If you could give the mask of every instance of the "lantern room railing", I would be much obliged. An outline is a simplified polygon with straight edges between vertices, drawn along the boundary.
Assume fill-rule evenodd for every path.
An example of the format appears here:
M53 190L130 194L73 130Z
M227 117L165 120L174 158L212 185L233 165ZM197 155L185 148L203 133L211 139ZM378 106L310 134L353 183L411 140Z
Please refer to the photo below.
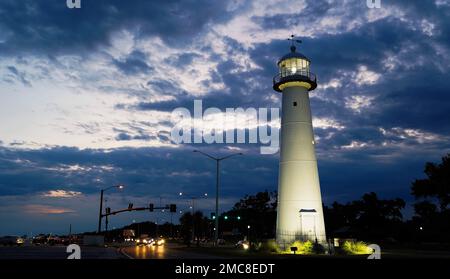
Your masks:
M315 83L317 82L317 79L315 74L305 70L298 70L295 72L284 72L277 75L273 78L273 84L277 84L281 82L288 81L293 81L297 80L304 81L311 81Z

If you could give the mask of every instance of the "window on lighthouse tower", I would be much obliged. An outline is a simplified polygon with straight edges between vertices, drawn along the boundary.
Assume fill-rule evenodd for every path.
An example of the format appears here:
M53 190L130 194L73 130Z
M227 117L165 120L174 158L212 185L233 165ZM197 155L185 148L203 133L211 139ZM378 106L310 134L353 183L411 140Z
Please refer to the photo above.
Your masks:
M310 62L304 59L298 58L290 58L282 61L279 66L281 77L284 77L294 75L298 75L309 76L309 66Z

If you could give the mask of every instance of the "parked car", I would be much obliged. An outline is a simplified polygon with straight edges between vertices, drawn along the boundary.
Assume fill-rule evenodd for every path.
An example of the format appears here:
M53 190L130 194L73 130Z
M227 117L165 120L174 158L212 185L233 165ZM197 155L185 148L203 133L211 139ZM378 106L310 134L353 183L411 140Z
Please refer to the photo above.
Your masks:
M16 236L5 236L0 238L0 245L15 245L19 246L24 244L24 239L20 237Z

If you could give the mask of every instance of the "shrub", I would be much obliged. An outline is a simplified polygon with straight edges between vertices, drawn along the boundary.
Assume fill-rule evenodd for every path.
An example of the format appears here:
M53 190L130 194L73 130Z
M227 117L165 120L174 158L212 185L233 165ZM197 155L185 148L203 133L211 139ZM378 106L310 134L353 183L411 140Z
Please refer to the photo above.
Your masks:
M285 250L281 249L278 245L275 240L266 240L268 241L258 243L253 246L257 252L265 252L285 254L292 254L291 247L296 247L297 249L296 254L306 255L311 254L319 254L324 253L324 247L311 241L301 242L303 241L296 241L291 244L287 246Z
M348 254L358 255L363 254L370 254L373 252L371 248L365 243L361 241L356 242L350 241L345 241L342 246L343 251Z
M268 240L264 242L261 242L257 244L257 251L261 252L280 253L281 251L281 250L275 240L271 239L273 240Z
M313 254L313 252L314 244L310 241L303 242L299 241L295 241L295 242L288 246L284 253L287 253L292 254L291 247L297 247L297 254Z

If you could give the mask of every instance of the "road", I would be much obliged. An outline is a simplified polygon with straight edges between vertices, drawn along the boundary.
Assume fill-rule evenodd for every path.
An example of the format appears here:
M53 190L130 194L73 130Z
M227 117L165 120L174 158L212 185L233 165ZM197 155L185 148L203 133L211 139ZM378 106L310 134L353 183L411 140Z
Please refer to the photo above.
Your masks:
M244 253L247 251L232 249L223 249L219 250L211 249L197 249L194 247L190 249L176 244L166 244L165 246L151 247L137 247L133 246L122 249L122 253L128 257L134 259L234 259L252 259L256 258L265 259L291 259L296 256L298 259L307 258L325 259L330 257L325 255L311 255L307 256L303 255L257 255L248 253ZM381 257L383 259L450 259L450 252L446 251L433 251L411 250L383 250ZM336 259L346 259L353 258L366 259L367 255L346 256L348 255L336 255L331 257Z
M0 246L0 259L65 259L69 256L67 255L65 246L34 246L12 247L6 247ZM81 246L81 259L119 259L125 257L115 248L91 247Z
M191 249L175 244L169 243L162 246L142 247L132 246L119 248L111 247L107 248L99 247L91 247L81 246L81 259L124 259L128 258L133 259L221 259L244 258L268 258L277 259L292 258L293 255L253 255L240 250L230 249L222 249L218 250L212 249L197 249L193 246ZM0 260L7 259L67 259L66 246L36 246L8 247L0 246ZM431 251L409 250L382 250L382 259L450 259L450 252L446 251ZM299 258L328 258L329 256L322 255L316 256L296 256ZM332 258L352 258L353 256L336 255ZM367 256L356 256L364 259Z
M185 249L176 244L169 243L162 246L134 246L122 248L120 251L128 257L134 259L221 259L222 257L215 255L201 253L189 251Z

